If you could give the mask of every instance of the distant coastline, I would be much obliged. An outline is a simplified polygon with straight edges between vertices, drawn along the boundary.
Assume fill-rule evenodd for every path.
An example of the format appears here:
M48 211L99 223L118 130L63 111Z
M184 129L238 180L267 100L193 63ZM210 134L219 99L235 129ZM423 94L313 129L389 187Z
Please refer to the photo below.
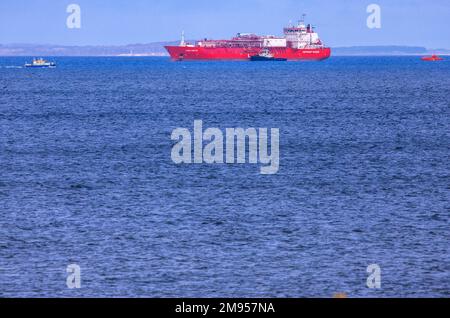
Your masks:
M120 56L124 57L129 56L169 56L163 47L167 45L177 45L179 41L173 41L169 42L156 42L144 44L135 44L112 46L68 46L45 44L0 44L0 56L101 56L109 57L116 56ZM362 46L332 47L333 56L377 56L420 55L433 54L450 55L450 49L429 49L424 47L412 46L390 46Z

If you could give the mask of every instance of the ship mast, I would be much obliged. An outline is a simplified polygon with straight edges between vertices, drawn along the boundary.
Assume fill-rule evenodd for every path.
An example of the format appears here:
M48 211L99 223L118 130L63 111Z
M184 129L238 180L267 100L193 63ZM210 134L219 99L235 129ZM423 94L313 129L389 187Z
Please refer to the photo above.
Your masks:
M181 34L181 39L180 46L186 46L185 37L185 31L183 30Z
M306 14L304 13L303 12L301 20L299 20L299 25L304 25L305 23Z

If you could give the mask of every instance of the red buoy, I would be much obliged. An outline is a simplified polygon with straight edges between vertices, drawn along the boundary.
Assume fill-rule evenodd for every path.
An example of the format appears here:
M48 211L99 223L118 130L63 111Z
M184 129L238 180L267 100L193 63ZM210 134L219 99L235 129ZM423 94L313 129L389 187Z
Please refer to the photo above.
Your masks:
M422 57L421 59L424 61L441 61L444 59L442 58L437 55L431 55L433 56Z

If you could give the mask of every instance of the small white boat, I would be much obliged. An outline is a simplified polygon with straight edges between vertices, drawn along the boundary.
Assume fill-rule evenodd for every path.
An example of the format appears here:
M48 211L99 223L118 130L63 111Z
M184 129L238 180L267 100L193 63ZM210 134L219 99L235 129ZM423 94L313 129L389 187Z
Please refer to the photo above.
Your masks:
M54 68L56 67L56 63L47 61L42 58L37 58L39 59L33 59L32 63L26 63L25 66L27 68Z

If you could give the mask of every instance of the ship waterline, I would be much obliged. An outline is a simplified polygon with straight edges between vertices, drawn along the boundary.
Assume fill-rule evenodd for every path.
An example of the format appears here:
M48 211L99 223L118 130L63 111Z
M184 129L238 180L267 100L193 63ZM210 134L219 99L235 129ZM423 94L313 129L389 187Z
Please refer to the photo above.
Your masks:
M220 47L216 48L194 47L170 46L165 46L172 59L177 60L249 60L253 56L259 54L262 50L259 48L249 48L245 49L241 48L232 48ZM269 51L275 58L284 58L290 60L324 60L330 57L331 53L331 48L309 49L275 48L270 48Z

